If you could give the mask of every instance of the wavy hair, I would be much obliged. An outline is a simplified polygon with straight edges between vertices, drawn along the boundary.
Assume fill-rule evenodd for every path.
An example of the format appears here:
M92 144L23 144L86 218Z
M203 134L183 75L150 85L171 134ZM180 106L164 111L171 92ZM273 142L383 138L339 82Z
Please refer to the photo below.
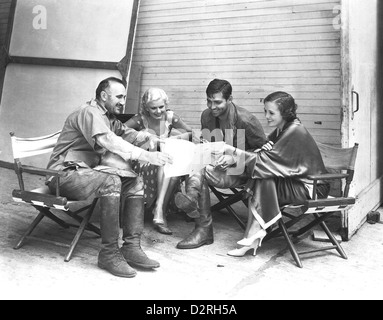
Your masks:
M298 106L295 102L295 99L289 94L285 92L274 92L268 96L264 99L264 103L270 102L272 103L276 103L278 106L279 111L280 111L283 118L286 122L291 122L297 119L297 112Z
M149 88L144 94L141 100L140 113L145 116L149 117L150 115L146 108L147 104L152 101L155 101L162 100L164 103L166 111L169 111L169 100L168 96L164 90L159 88Z

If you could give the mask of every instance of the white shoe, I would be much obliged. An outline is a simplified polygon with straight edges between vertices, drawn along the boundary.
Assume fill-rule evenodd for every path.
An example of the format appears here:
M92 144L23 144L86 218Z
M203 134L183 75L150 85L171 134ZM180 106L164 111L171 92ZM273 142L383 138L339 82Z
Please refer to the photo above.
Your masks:
M249 246L245 246L241 248L230 251L227 253L229 256L238 257L242 257L246 255L250 250L253 250L253 256L256 256L258 245L254 243L253 244ZM256 242L258 242L257 240Z
M254 235L249 238L242 239L242 240L237 242L238 245L246 246L250 246L251 245L258 239L259 239L259 247L261 247L263 239L267 234L267 232L263 229L262 229L259 231Z

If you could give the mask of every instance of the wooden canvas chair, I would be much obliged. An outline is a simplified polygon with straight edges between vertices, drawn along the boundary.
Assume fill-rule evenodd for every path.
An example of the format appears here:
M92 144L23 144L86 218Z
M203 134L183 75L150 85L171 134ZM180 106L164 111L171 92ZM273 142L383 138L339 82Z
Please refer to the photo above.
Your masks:
M20 189L13 190L12 195L14 201L28 204L37 209L38 215L20 239L14 249L18 249L22 247L28 237L32 238L31 234L44 217L48 218L59 224L62 228L76 227L77 231L70 245L60 244L70 248L65 258L65 262L69 262L76 246L84 231L89 230L100 236L101 234L100 229L89 222L97 203L97 198L91 202L87 201L69 201L69 199L60 196L59 184L60 172L22 164L22 159L53 152L52 151L61 132L57 132L50 135L32 138L22 138L16 137L14 133L10 133L13 153L15 171L17 176ZM37 188L32 190L26 190L23 173L27 173L45 176L53 176L57 177L56 194L52 195L46 185ZM55 210L64 213L76 221L78 224L70 224L59 218ZM47 242L52 242L46 239L33 238ZM81 215L84 211L85 215Z
M248 208L248 199L245 199L246 194L245 190L240 188L220 189L216 188L212 186L209 186L211 192L215 195L219 202L211 206L211 212L218 212L225 209L230 213L242 229L245 230L246 228L246 223L238 214L233 207L234 204L239 203L243 203Z
M302 206L286 206L281 209L284 219L279 220L279 227L266 236L265 241L274 237L282 235L286 240L290 251L298 267L302 268L301 256L312 253L331 250L335 250L340 254L342 258L347 259L347 256L336 237L330 230L325 221L336 212L343 212L355 203L355 197L349 197L349 191L354 175L355 165L358 149L358 143L351 148L337 148L323 144L318 143L319 148L326 168L332 173L308 177L314 184L312 200L307 200ZM328 239L332 244L332 246L326 246L316 249L304 252L298 252L290 236L292 236L296 238L305 234L317 226L321 227ZM339 189L336 196L330 196L326 199L318 199L316 195L317 182L321 180L326 180L330 182L335 182L336 189ZM306 224L302 224L298 231L290 232L291 228L308 215L312 215L313 220ZM298 210L299 214L292 214L292 210Z

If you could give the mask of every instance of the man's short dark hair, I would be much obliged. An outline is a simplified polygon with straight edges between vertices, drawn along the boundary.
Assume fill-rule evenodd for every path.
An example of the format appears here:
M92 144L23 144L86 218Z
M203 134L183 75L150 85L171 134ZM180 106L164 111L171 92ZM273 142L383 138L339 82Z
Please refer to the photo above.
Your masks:
M96 90L96 99L100 99L101 97L101 92L104 91L109 88L111 83L113 82L121 84L126 88L126 86L122 80L115 77L110 77L106 79L102 81L101 81L97 89Z
M206 93L209 98L211 98L216 94L222 92L224 99L228 100L232 94L232 87L230 83L226 80L216 79L212 80L207 88Z

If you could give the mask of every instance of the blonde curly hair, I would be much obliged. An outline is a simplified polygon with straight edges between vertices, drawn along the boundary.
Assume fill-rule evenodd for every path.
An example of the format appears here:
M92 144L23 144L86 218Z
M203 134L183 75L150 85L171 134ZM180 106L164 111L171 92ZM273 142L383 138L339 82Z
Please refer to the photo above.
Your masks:
M168 108L169 104L169 99L166 93L163 89L157 88L149 88L144 94L141 100L140 112L141 114L146 116L150 116L150 115L146 107L149 102L154 101L162 100L164 103L166 111L171 110Z

